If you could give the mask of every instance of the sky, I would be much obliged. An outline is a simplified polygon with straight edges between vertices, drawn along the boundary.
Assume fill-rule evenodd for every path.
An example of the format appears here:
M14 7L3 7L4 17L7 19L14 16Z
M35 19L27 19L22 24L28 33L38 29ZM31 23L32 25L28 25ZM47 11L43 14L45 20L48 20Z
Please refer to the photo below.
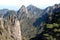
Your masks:
M43 9L49 6L51 6L55 4L59 4L60 2L60 0L0 0L0 9L8 9L13 10L17 10L23 5L25 5L27 8L27 6L32 4L33 5L41 9Z

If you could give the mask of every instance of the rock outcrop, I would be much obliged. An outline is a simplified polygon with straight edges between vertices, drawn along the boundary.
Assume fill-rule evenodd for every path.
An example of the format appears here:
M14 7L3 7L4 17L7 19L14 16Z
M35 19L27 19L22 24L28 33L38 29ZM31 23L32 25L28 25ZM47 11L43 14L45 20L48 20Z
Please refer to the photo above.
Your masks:
M14 31L15 32L13 32L15 37L16 37L17 40L22 40L21 31L20 24L19 20L15 20Z
M22 7L18 10L17 15L19 20L21 20L25 18L25 17L29 17L29 14L27 9L23 4Z
M1 32L1 37L3 37L3 38L1 38L1 40L22 40L22 37L21 37L21 28L20 28L20 23L19 20L16 18L16 14L15 11L8 11L4 16L3 18L0 18L0 27L2 27L0 29L4 31L0 31ZM5 34L7 38L5 38ZM4 36L4 37L3 36Z

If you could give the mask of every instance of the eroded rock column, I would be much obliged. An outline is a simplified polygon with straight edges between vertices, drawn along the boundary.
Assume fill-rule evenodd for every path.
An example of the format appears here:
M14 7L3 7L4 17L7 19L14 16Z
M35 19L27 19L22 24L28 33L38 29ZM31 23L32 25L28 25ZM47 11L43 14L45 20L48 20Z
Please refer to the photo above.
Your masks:
M21 35L21 31L20 24L19 20L15 20L15 28L14 26L15 30L15 35L17 40L22 40Z

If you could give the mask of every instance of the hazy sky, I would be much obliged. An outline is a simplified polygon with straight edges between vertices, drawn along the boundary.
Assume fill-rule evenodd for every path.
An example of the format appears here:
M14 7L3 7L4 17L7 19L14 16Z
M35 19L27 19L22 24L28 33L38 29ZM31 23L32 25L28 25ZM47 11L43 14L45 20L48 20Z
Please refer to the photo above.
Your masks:
M14 10L12 9L17 10L23 5L27 6L31 4L38 7L42 9L47 8L45 7L49 6L60 3L60 0L0 0L0 9L6 8L9 9Z

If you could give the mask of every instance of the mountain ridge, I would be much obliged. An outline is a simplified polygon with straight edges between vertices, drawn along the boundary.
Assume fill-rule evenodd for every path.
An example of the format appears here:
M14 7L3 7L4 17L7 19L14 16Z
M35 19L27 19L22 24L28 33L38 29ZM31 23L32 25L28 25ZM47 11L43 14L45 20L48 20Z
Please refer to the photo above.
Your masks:
M49 26L50 24L52 24L52 21L53 21L53 24L55 22L54 26L56 24L56 20L58 23L59 21L57 21L57 19L59 19L60 21L58 14L60 15L59 13L60 13L59 11L60 11L60 5L59 4L55 4L54 6L47 7L46 9L43 10L32 5L30 5L28 7L26 7L23 4L22 7L18 10L17 11L14 11L14 10L6 10L4 9L2 10L2 13L3 13L3 17L0 17L0 38L1 40L9 40L10 39L10 40L30 40L31 38L33 38L39 34L41 34L43 32L44 33L44 31L47 31L44 29L46 27L46 25ZM54 19L54 18L57 18L57 19ZM2 25L3 25L3 28L2 28ZM4 11L6 11L4 12ZM1 25L1 24L3 24ZM6 30L4 31L4 30ZM5 12L6 12L6 13ZM1 15L2 16L2 15ZM58 17L58 18L57 17ZM45 25L46 24L46 25ZM48 24L48 25L47 24ZM19 38L20 37L20 38Z

